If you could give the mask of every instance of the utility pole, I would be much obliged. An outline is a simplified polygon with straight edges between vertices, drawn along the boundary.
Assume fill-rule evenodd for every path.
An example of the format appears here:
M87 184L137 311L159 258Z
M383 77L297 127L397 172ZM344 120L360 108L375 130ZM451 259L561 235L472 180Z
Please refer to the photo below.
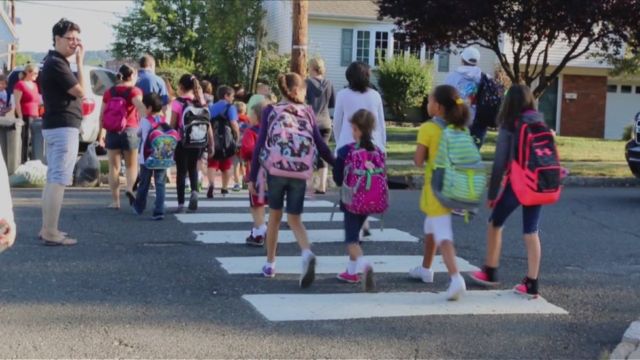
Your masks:
M292 19L293 29L291 59L291 71L297 73L304 78L306 77L307 59L308 22L308 9L309 5L308 0L293 0L292 6L293 8L293 14Z
M14 69L16 66L16 57L17 47L14 40L14 42L12 42L10 46L9 63L10 69ZM15 2L14 0L10 0L9 5L10 3L10 20L14 29L15 29L16 23L16 19Z

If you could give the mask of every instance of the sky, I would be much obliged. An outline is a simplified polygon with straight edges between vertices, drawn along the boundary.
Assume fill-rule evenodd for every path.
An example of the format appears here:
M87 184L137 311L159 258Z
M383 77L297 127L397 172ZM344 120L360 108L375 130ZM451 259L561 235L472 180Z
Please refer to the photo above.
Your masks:
M108 50L114 39L113 25L118 23L119 17L125 15L133 2L129 0L81 0L73 1L51 0L45 1L37 0L16 0L16 17L22 22L15 26L19 39L19 51L26 51L45 52L52 48L52 39L51 30L53 26L60 18L64 17L79 24L81 31L80 35L86 50Z

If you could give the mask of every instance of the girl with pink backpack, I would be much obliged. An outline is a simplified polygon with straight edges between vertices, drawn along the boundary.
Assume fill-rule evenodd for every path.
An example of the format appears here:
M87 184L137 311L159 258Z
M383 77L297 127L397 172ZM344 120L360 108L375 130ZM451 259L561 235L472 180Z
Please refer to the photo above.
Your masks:
M363 274L364 291L373 291L375 287L372 265L365 259L360 243L359 233L368 216L372 214L382 214L388 207L388 192L384 153L374 144L372 135L375 125L375 116L367 110L361 109L356 112L350 120L353 137L356 141L338 149L336 162L333 172L333 177L336 184L341 187L341 195L340 206L344 214L345 239L349 260L346 271L337 275L338 280L349 283L360 283L359 269Z
M293 232L302 251L302 271L299 284L302 289L311 285L315 277L316 258L312 251L306 230L302 222L301 215L303 210L307 181L312 177L318 151L322 159L333 166L335 160L329 148L322 138L312 109L305 104L306 87L303 79L296 73L288 73L278 77L278 87L284 96L283 102L268 106L262 113L258 140L255 147L250 168L249 190L252 195L258 194L263 199L265 184L268 190L269 217L266 237L267 261L262 270L263 277L271 278L275 276L275 262L278 233L283 214L284 200L286 196L287 223Z

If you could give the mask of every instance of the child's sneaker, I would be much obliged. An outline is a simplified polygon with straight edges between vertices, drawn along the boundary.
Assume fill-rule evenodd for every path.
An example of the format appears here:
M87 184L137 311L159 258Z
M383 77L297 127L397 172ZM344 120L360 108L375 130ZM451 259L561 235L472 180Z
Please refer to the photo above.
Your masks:
M264 265L262 268L262 273L263 277L270 278L276 277L275 276L275 268L271 267L267 265Z
M449 301L457 301L460 297L466 293L466 286L465 282L463 278L460 274L458 274L451 278L450 284L447 290L446 295L446 299Z
M497 278L495 275L495 270L493 271L493 275L484 268L483 270L471 273L469 277L472 281L480 285L488 287L495 287L499 285Z
M229 191L226 189L221 189L221 193L223 196L229 194Z
M206 196L209 200L210 199L214 197L214 187L211 185L209 185L208 190Z
M363 271L364 285L364 291L366 292L370 292L375 290L375 283L373 273L373 269L370 265L366 265Z
M152 216L152 220L157 221L163 220L164 218L164 214L155 214Z
M175 213L178 214L182 214L186 212L184 206L185 205L179 204L175 210Z
M238 192L242 189L241 188L240 184L237 183L233 186L232 191L237 192Z
M360 281L360 276L357 274L350 274L346 271L344 271L344 272L337 275L337 279L340 281L353 284L361 282Z
M409 271L409 277L413 279L420 280L425 283L433 283L434 275L433 271L429 269L429 270L424 268L423 266L417 266Z
M246 238L246 244L249 246L258 247L262 247L264 244L264 236L259 235L254 237L251 233L250 236Z
M516 285L513 289L515 293L530 299L535 299L539 297L538 288L538 284L537 279L535 280L525 277L521 284Z
M192 192L190 198L188 206L188 209L193 212L194 210L195 212L198 208L198 193L196 192Z
M302 272L299 283L301 288L306 288L310 286L313 282L315 278L315 273L316 259L315 255L310 255L303 260Z

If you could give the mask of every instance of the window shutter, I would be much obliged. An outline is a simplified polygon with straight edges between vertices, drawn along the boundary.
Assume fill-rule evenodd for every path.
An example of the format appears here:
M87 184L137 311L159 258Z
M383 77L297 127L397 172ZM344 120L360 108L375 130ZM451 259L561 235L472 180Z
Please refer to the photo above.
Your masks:
M439 52L438 55L438 72L449 72L449 66L450 68L449 61L450 57L448 52Z
M353 46L353 29L342 29L341 52L341 66L348 66L352 62Z

